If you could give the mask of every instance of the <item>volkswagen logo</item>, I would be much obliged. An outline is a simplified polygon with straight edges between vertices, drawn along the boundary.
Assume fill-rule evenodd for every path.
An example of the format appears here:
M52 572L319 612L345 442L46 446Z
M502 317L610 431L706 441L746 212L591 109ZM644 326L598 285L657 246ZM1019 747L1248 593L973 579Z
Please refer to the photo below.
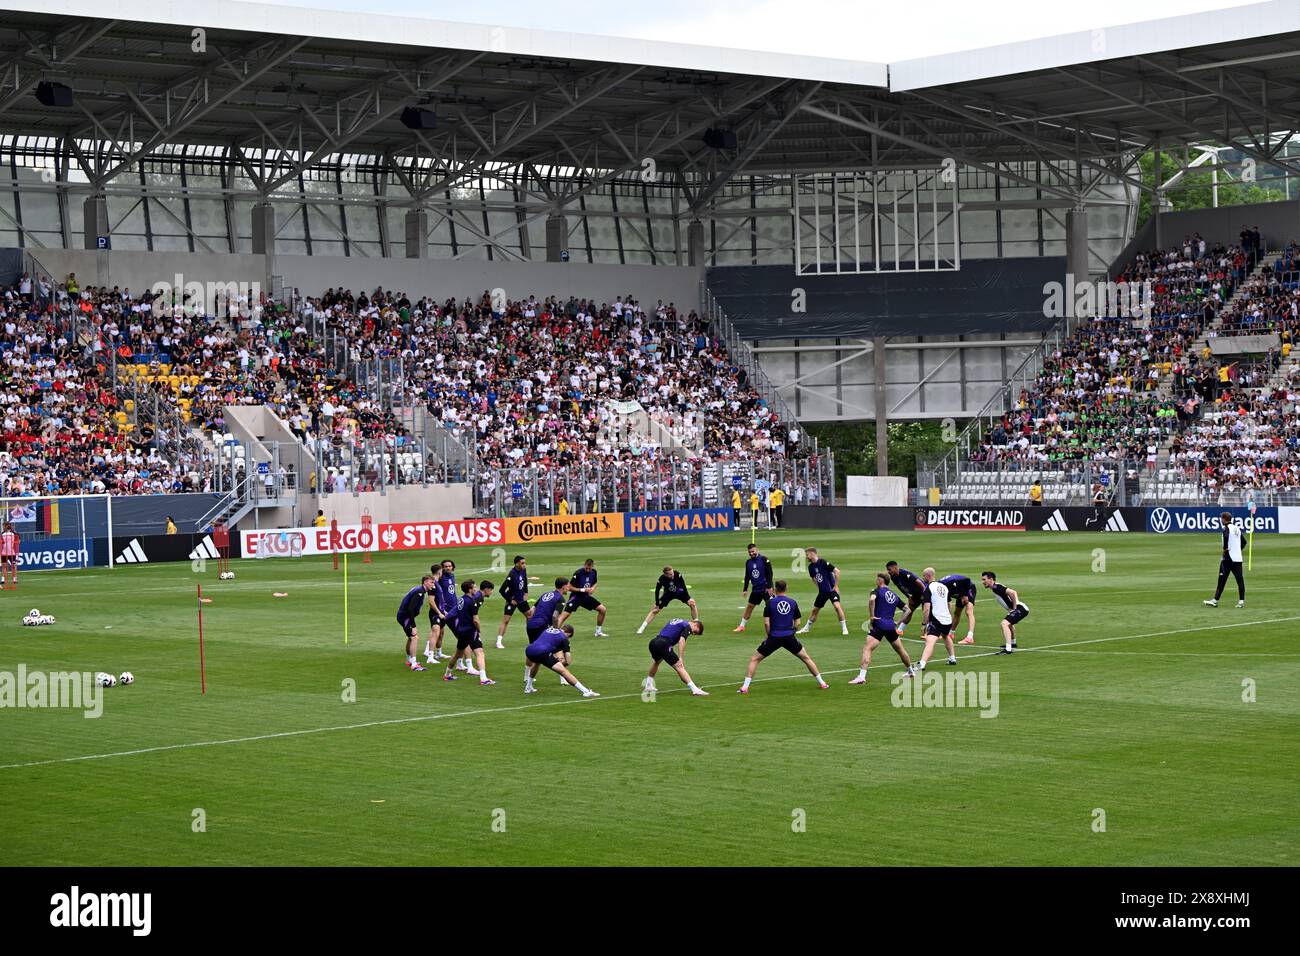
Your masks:
M1160 507L1155 509L1151 512L1150 519L1151 530L1162 534L1168 532L1172 523L1171 515L1167 508Z
M778 603L777 608L778 612L782 614L788 614L792 609L790 603L786 601L782 601Z

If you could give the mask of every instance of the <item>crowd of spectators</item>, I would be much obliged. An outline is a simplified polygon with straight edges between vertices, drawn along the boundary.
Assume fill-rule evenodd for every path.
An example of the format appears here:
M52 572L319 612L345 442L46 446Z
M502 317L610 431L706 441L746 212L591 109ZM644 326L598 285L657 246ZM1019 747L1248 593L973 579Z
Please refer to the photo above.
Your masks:
M1243 246L1211 248L1200 236L1190 236L1178 248L1139 255L1118 281L1143 284L1143 310L1138 316L1108 314L1083 323L1065 344L1048 356L1033 386L1021 390L1011 408L970 457L1003 468L1037 471L1071 462L1111 463L1156 469L1161 448L1169 442L1167 467L1196 482L1208 501L1225 492L1300 487L1300 377L1292 372L1280 386L1275 381L1289 361L1294 337L1300 330L1300 247L1292 242L1277 259L1258 266L1264 250L1256 230L1243 229ZM1239 354L1223 354L1209 344L1218 336L1269 335Z
M482 467L606 466L664 458L667 445L697 459L781 458L798 447L799 432L778 419L698 315L660 301L650 310L629 295L606 304L575 297L511 300L486 292L477 299L418 300L380 288L369 294L337 289L284 306L244 292L211 302L178 290L82 286L73 273L62 284L27 276L0 293L4 426L0 441L0 474L6 494L129 493L212 490L217 447L197 440L190 428L221 441L227 405L269 405L307 445L332 463L356 445L396 452L417 447L394 407L423 405L436 421L475 450ZM654 422L649 439L633 422Z

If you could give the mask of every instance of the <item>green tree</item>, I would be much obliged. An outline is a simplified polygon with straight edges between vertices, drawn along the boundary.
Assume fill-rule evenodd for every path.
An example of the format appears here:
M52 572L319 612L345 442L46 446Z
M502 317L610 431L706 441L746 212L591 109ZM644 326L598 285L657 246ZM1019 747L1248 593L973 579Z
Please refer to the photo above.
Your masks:
M1213 208L1213 175L1211 170L1196 168L1188 171L1166 191L1165 198L1174 211ZM1219 174L1219 206L1246 205L1286 200L1285 191L1254 182L1241 182L1237 180L1242 171L1220 169ZM1151 150L1138 158L1142 182L1152 188L1157 184L1155 154ZM1152 194L1144 190L1139 199L1137 225L1140 229L1151 215ZM1177 169L1177 163L1167 155L1162 158L1160 182L1169 179ZM1261 164L1256 169L1256 175L1262 177L1276 175L1272 167ZM1231 163L1230 153L1220 153L1219 161Z
M805 423L809 435L818 439L821 446L835 454L837 491L844 492L846 485L846 475L876 475L875 422L837 422ZM908 477L909 485L915 485L916 457L937 458L948 452L952 446L948 439L961 431L966 421L955 421L946 430L941 420L895 421L888 424L889 454L889 475Z

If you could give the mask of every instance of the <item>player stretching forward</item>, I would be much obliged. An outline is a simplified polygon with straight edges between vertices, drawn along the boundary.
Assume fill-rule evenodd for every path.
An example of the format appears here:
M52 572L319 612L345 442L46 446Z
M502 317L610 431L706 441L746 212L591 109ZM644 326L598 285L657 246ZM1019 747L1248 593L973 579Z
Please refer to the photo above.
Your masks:
M899 637L895 616L901 600L889 585L889 576L879 573L876 577L876 588L869 597L870 623L869 635L866 640L862 654L858 676L849 682L852 686L866 684L872 653L882 640L889 642L906 667L906 676L913 676L915 672L910 658Z
M984 587L990 589L1000 604L1009 612L1001 623L1005 646L997 654L1011 654L1016 648L1015 625L1029 615L1029 607L1020 601L1018 591L996 582L996 574L992 571L986 571L981 574L981 582Z
M437 585L429 609L430 637L426 644L426 664L433 664L441 660L451 659L451 655L445 654L442 649L444 632L447 628L446 617L456 607L458 600L455 578L455 562L447 559L430 567L430 572L437 577Z
M527 614L531 608L527 599L528 581L525 558L521 555L515 555L513 567L499 590L505 601L505 607L496 642L496 649L505 649L503 641L508 626L516 609Z
M596 611L597 618L594 636L603 637L609 636L603 629L603 623L608 609L594 595L597 586L597 574L593 559L588 558L584 562L583 566L575 571L570 581L570 597L557 622L561 626L579 608Z
M817 667L795 635L800 621L801 612L796 602L786 594L786 582L782 580L774 583L774 593L765 607L764 614L765 639L752 656L749 662L745 679L738 693L748 695L751 682L759 664L777 649L784 648L800 659L823 690L829 689L829 685L823 680Z
M925 645L918 667L921 672L925 669L938 639L943 638L948 654L947 663L954 666L957 662L954 645L951 635L953 618L949 603L950 597L947 586L936 578L934 568L924 568L922 576L927 585L922 602L922 623Z
M436 578L432 574L422 576L420 585L408 591L400 603L396 617L405 637L406 655L406 665L410 670L423 672L425 668L416 660L416 651L418 639L418 628L417 619L426 596L432 594L436 585Z
M765 601L768 597L773 584L773 572L770 560L760 554L755 544L751 543L747 548L748 558L745 567L745 573L742 589L742 595L749 591L748 602L739 624L732 633L742 633L756 605Z
M455 607L447 613L446 626L456 639L457 647L455 657L457 663L461 662L463 653L473 650L478 667L470 672L478 675L481 687L496 684L488 676L485 663L485 657L479 631L478 609L481 603L481 595L476 594L474 582L470 579L461 585L462 595L457 600ZM457 679L450 659L442 680L449 681Z
M900 568L897 562L890 560L886 566L886 570L892 583L901 591L908 601L908 608L904 615L903 620L897 624L897 632L902 635L906 626L911 620L916 609L920 608L925 594L925 584L912 572L906 569Z
M693 696L709 696L708 692L698 687L690 677L678 653L684 654L686 641L689 636L703 634L703 625L702 621L674 618L649 643L648 647L652 660L648 675L643 683L643 689L651 691L657 690L654 679L661 662L665 662L676 671L681 680L686 684Z
M968 634L959 642L964 645L974 644L975 615L974 606L977 590L974 584L968 577L956 573L945 577L940 581L948 588L949 594L954 601L958 618L964 607L968 622Z
M698 608L696 602L689 594L686 583L681 573L666 565L656 584L654 603L643 623L638 629L637 634L642 634L657 614L675 600L685 603L690 609L692 620L698 620Z
M528 665L525 678L525 694L537 693L538 689L535 685L535 676L540 666L545 666L561 676L563 682L571 685L580 691L585 698L600 697L598 693L586 687L567 669L566 664L571 658L570 640L574 632L573 626L565 624L562 628L547 627L524 649ZM557 652L565 656L565 662L561 662L556 656Z
M848 626L838 589L840 570L826 560L819 557L816 548L806 548L805 553L808 563L808 573L818 587L818 594L814 602L814 608L808 620L798 633L802 634L810 632L821 608L830 601L838 617L843 635L848 636Z

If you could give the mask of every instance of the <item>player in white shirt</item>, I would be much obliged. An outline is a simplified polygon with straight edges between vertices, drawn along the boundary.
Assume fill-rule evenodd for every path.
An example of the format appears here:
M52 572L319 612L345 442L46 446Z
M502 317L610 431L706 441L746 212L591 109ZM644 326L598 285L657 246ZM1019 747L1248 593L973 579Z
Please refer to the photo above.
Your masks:
M1202 601L1206 606L1217 607L1230 573L1236 580L1239 596L1236 608L1243 608L1245 604L1245 587L1243 573L1242 532L1241 526L1233 523L1231 512L1225 511L1220 514L1223 549L1216 591L1213 599Z
M922 599L922 632L925 638L925 646L918 664L919 671L924 670L933 652L935 645L939 638L943 638L948 655L947 663L954 666L957 662L954 643L952 639L953 615L949 606L950 596L947 586L937 579L935 570L930 566L923 570L922 579L926 582L924 595Z

